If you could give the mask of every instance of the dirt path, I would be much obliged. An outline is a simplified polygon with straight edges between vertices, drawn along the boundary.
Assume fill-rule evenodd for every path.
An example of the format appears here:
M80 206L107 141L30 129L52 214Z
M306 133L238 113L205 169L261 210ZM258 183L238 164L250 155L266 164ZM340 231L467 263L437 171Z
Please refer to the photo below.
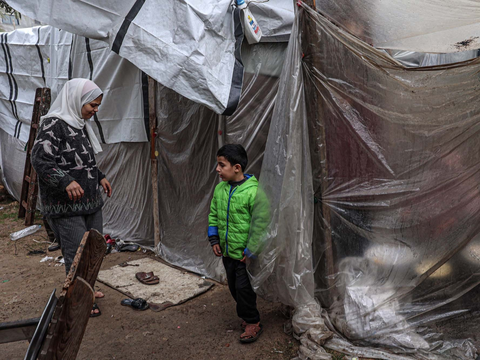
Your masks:
M97 301L103 314L99 317L90 319L77 359L173 359L292 359L297 352L298 342L283 332L283 323L287 320L282 314L280 304L274 304L259 300L259 306L265 330L260 340L252 344L244 345L239 343L240 321L235 314L235 306L226 286L216 285L208 292L181 305L169 308L160 312L147 311L138 312L120 305L120 301L126 297L120 293L98 282L96 287L106 294L104 298ZM48 254L26 255L31 250L46 250L48 243L34 243L33 239L40 241L47 241L47 235L43 229L32 235L14 242L9 239L9 233L24 228L23 221L15 219L19 204L2 201L0 207L5 207L0 213L0 322L10 321L39 317L53 288L60 290L65 277L65 268L50 262L39 263L41 259ZM0 345L0 359L23 359L28 345L27 341ZM102 270L128 260L149 256L141 252L109 254L104 260ZM56 251L53 256L59 256L61 251ZM41 224L40 219L35 222Z

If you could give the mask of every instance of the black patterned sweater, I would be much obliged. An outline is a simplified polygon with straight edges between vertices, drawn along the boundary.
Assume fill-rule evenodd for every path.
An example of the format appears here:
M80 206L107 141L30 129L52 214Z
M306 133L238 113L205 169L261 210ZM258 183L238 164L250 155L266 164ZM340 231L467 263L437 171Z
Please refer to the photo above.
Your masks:
M32 164L38 175L41 199L43 207L43 214L54 218L66 216L72 216L92 214L99 210L103 205L103 200L100 191L100 182L105 176L98 168L95 160L94 153L85 128L81 130L73 128L61 119L55 118L49 118L44 120L39 128L32 152ZM76 181L84 191L84 196L79 200L75 201L69 199L66 188L72 181Z

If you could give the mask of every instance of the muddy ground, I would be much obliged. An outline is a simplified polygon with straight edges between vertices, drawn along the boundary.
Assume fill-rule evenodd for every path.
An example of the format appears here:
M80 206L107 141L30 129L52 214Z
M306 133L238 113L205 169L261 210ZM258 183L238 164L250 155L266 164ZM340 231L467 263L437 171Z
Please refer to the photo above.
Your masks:
M259 300L259 306L265 330L258 342L246 345L239 343L240 321L235 314L235 306L226 286L217 283L211 290L183 304L158 312L150 311L138 312L120 305L120 301L125 298L123 294L98 282L96 289L104 292L105 298L97 300L103 314L99 317L90 319L77 359L268 359L292 359L296 354L299 342L283 332L283 324L287 319L282 313L282 305ZM4 322L39 317L53 289L56 288L58 294L65 278L65 268L50 262L39 263L47 254L27 255L31 251L38 250L47 252L47 235L43 228L34 234L14 242L9 239L9 234L24 228L23 221L16 218L18 203L7 199L0 202L0 250L0 322ZM27 341L0 345L0 359L23 359L28 346ZM102 270L125 261L154 255L138 252L109 254L103 261ZM36 223L41 224L41 219L37 216ZM62 253L58 251L53 253L56 257Z

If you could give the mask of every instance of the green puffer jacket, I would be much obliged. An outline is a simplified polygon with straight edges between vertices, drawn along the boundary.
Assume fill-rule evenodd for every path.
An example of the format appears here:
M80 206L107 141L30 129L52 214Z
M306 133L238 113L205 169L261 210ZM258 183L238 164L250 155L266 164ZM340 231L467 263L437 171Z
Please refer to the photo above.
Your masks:
M228 182L224 181L216 186L210 208L208 236L218 235L220 239L220 245L223 255L235 259L239 260L243 258L243 252L247 245L253 208L258 186L258 182L255 176L244 174L249 179L238 187L232 187Z

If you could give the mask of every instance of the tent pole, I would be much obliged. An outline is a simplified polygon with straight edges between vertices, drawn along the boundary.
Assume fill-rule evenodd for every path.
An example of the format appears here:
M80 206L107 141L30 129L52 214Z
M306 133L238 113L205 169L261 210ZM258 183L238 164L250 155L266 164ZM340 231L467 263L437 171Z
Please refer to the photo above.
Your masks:
M323 225L323 231L325 246L325 255L328 287L333 290L335 269L332 238L331 217L330 208L323 200L323 194L328 186L328 165L324 110L322 101L317 92L313 83L311 86L304 86L307 113L312 124L309 128L309 132L313 132L309 136L311 140L310 145L314 152L319 154L321 170L320 176L321 206ZM317 69L321 69L321 65L318 60L318 57L313 55L315 52L313 48L317 31L315 21L309 18L307 11L304 9L300 9L302 36L301 40L303 57L303 61L310 62L311 68ZM303 0L305 4L315 10L316 6L315 0ZM312 77L311 81L315 82L315 77Z
M225 143L225 122L226 120L224 115L218 115L217 139L218 141L218 148L221 148Z
M158 178L158 162L157 157L158 153L155 149L157 130L156 105L156 87L155 80L148 76L148 93L149 115L150 137L150 141L151 147L150 151L151 167L151 177L153 196L153 205L154 227L154 242L156 247L160 242L159 208Z

